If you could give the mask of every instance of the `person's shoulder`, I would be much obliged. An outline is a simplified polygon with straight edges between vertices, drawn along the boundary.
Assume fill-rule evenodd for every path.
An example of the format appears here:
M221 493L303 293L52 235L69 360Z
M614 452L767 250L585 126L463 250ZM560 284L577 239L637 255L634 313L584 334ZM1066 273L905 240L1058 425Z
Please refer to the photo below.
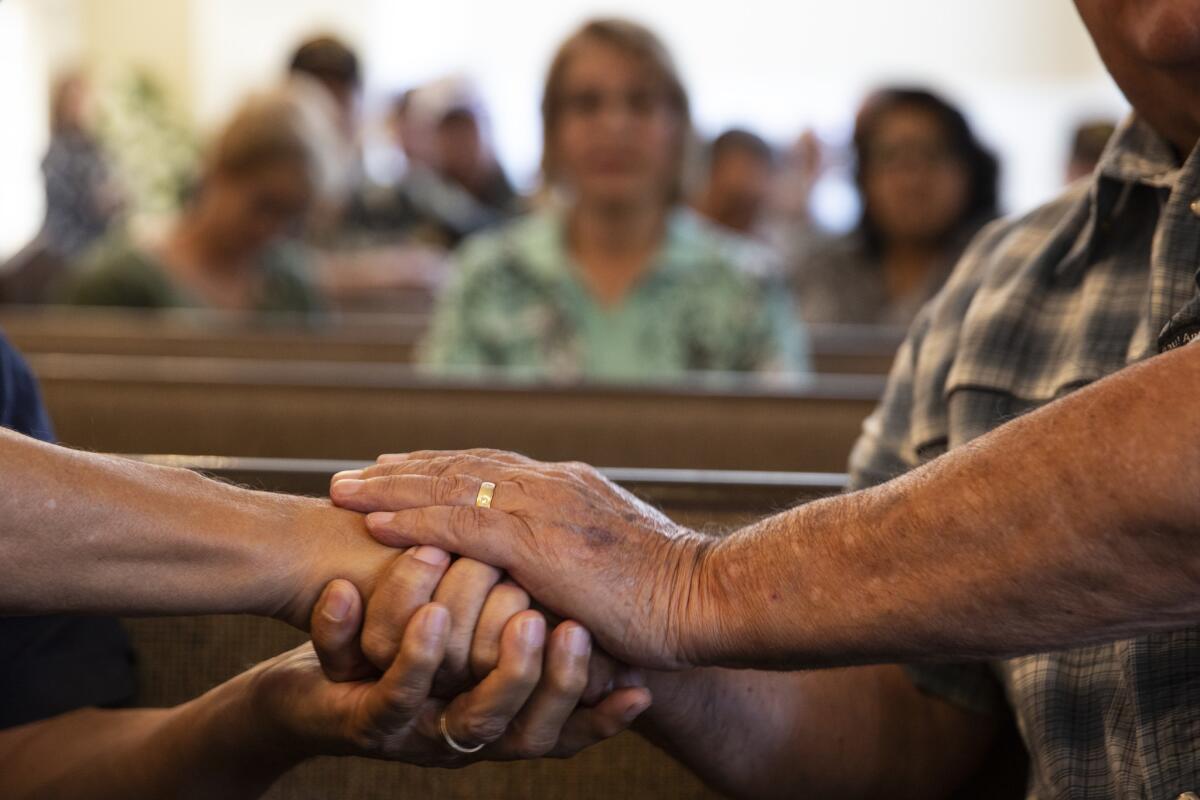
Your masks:
M110 232L93 244L80 259L80 271L84 274L118 272L142 272L152 268L152 263L143 246L135 241L134 237L125 229L117 229Z
M954 272L967 273L978 279L1008 279L1045 251L1046 247L1060 237L1071 235L1065 228L1082 213L1088 202L1092 185L1089 180L1082 180L1071 185L1053 199L1022 215L998 218L983 226L967 246Z
M322 294L315 273L316 266L311 248L301 241L289 239L274 243L265 253L262 262L268 286L267 299L270 310L302 312L308 313L325 310L326 300Z
M455 268L461 280L475 280L528 270L536 260L552 258L556 248L555 239L559 234L555 217L547 212L532 212L467 237L454 252Z
M158 300L169 294L169 282L161 266L130 234L124 231L116 231L107 235L88 250L76 266L68 283L66 299L74 304L117 305L149 305L164 304Z

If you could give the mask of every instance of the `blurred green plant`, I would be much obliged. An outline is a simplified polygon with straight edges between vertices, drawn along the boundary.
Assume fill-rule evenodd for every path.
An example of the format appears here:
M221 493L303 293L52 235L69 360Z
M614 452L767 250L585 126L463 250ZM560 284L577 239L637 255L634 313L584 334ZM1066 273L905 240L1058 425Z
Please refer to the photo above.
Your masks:
M128 192L131 212L135 215L153 218L172 214L178 211L192 189L197 174L200 152L199 138L177 111L162 83L151 73L143 69L132 69L119 76L98 98L98 135L115 161Z

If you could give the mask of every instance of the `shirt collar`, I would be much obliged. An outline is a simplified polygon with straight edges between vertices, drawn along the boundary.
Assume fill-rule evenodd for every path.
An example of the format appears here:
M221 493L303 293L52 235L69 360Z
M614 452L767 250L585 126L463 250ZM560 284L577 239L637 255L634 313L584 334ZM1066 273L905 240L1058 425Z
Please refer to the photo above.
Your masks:
M1170 191L1177 182L1182 166L1171 145L1134 111L1125 119L1110 139L1092 176L1085 205L1079 216L1087 215L1070 249L1057 265L1055 272L1058 277L1067 277L1084 269L1089 261L1099 236L1132 187L1140 185Z
M526 219L515 241L518 261L529 273L544 281L557 282L574 278L573 262L566 243L566 210L560 207L553 207L535 213ZM694 213L685 208L675 208L667 216L665 236L646 278L668 277L689 269L695 262L697 244L703 223Z

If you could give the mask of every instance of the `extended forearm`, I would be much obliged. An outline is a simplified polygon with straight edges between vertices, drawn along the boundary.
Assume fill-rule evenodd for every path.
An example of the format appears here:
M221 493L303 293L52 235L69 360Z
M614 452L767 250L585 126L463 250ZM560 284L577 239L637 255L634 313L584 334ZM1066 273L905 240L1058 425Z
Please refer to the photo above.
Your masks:
M647 677L656 701L638 725L639 731L668 751L717 789L736 797L839 798L939 798L955 788L980 765L995 728L993 720L971 715L920 694L898 667L873 667L821 672L785 673L709 669L678 673L650 673Z
M775 517L720 544L708 557L702 641L696 646L698 663L736 663L752 652L755 665L802 665L994 657L1062 648L1188 625L1200 618L1200 507L1195 490L1200 478L1200 409L1193 400L1200 388L1200 350L1187 348L1129 369L1007 425L899 479L867 491L815 503Z
M102 710L88 709L0 732L0 796L14 799L46 797L95 800L160 797L249 799L260 796L279 776L298 761L271 745L269 733L261 730L247 700L246 679L244 675L187 704L171 709Z
M0 430L0 571L0 613L93 612L154 614L242 612L273 614L290 602L306 579L321 546L345 546L342 563L353 564L352 553L379 549L364 533L356 515L327 507L323 502L254 492L212 481L190 472L64 449ZM329 576L312 574L314 598Z

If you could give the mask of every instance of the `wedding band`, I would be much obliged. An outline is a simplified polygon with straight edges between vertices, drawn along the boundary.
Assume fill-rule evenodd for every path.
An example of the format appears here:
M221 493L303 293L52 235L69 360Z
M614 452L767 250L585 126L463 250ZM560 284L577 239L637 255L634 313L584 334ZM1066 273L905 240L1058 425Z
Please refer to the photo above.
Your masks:
M476 507L483 508L491 508L493 498L496 485L495 483L485 481L482 484L477 495L475 502Z
M483 748L486 743L482 743L476 746L469 748L463 746L456 742L449 732L447 724L447 712L443 710L439 718L439 727L446 743L454 750L460 753L467 754L472 754L477 752Z

